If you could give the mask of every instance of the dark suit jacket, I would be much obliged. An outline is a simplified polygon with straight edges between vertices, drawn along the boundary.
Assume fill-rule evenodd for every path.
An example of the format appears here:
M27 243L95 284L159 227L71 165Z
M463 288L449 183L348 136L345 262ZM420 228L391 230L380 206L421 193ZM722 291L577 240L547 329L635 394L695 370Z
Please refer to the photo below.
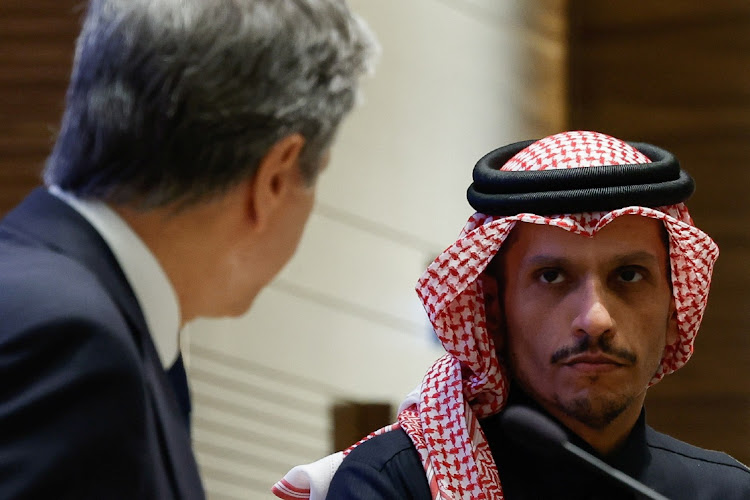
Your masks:
M116 260L102 238L79 213L43 189L36 190L0 222L0 498L151 499L202 499L204 495L183 416L164 372L137 301Z

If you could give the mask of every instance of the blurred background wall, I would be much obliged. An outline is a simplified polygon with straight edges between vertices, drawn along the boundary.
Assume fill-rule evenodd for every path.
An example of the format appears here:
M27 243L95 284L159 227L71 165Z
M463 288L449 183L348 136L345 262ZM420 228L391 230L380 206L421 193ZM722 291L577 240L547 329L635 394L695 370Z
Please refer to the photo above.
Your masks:
M674 151L699 184L690 208L699 225L713 235L722 249L708 311L692 363L652 389L648 404L651 425L702 446L725 450L750 463L750 311L748 207L742 203L750 175L745 164L750 154L750 4L743 0L595 1L567 0L349 0L379 35L384 50L374 78L364 84L364 102L344 124L329 167L320 180L317 203L297 256L242 319L201 321L190 324L182 336L194 394L194 437L197 454L211 499L266 498L269 486L291 466L332 451L332 404L342 400L396 405L441 353L412 288L426 265L454 239L471 211L464 196L474 162L487 151L512 141L542 136L566 129L596 129L627 139L650 141ZM59 120L82 3L74 0L0 0L0 212L5 212L39 182L39 173Z
M211 491L236 495L243 488L258 485L259 493L289 464L309 461L330 451L331 421L329 407L335 399L388 403L395 409L442 351L435 342L413 288L427 264L454 240L472 211L464 199L473 163L488 150L518 137L519 111L514 103L521 83L516 76L518 37L512 3L491 1L471 3L428 0L356 0L349 2L377 31L384 51L374 77L364 83L364 102L344 124L329 167L320 180L317 203L297 255L243 319L197 322L189 326L189 362L196 405L195 445ZM229 422L274 436L262 444L244 431L228 435ZM387 411L382 422L370 421L365 433L391 421ZM270 378L274 381L275 395L263 392ZM234 460L224 449L243 450ZM351 425L351 434L361 437L362 429ZM343 415L339 422L354 419L356 412ZM229 379L244 382L229 388Z

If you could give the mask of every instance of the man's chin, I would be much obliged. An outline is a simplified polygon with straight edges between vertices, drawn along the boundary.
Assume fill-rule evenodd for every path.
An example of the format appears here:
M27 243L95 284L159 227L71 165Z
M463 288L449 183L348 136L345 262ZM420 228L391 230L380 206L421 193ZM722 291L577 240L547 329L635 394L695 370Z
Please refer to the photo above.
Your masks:
M613 422L627 409L628 405L626 398L622 397L605 397L590 395L591 396L578 397L565 401L558 401L558 404L563 413L576 420L593 429L602 429L607 427Z

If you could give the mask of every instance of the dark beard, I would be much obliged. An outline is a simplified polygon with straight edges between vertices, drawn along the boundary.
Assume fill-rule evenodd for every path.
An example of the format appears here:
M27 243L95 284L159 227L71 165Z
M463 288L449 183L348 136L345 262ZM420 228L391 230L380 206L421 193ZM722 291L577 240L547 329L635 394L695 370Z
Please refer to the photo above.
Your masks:
M551 398L544 397L534 390L532 382L519 373L515 373L513 377L522 390L540 405L546 408L556 408L563 413L590 428L597 430L604 429L625 411L634 401L636 397L620 396L602 401L595 407L590 397L577 398L570 401L562 401L556 395ZM511 373L517 371L512 367L516 364L512 357L507 357L502 361L507 363Z
M593 429L600 430L605 428L609 425L626 410L631 402L624 398L614 401L604 401L598 411L594 409L590 398L582 398L567 402L556 400L553 405L557 407L570 417Z

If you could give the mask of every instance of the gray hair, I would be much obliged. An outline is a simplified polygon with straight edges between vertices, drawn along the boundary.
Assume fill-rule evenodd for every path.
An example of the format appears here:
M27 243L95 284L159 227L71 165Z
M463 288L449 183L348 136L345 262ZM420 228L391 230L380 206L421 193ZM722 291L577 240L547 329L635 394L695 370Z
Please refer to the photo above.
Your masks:
M343 0L91 0L77 44L72 75L59 137L45 167L44 182L85 197L149 208L177 202L187 205L220 193L254 174L260 160L276 141L297 131L306 138L299 165L306 179L313 183L322 157L332 143L339 124L356 102L360 76L370 71L378 49L376 40L363 21L350 11Z

